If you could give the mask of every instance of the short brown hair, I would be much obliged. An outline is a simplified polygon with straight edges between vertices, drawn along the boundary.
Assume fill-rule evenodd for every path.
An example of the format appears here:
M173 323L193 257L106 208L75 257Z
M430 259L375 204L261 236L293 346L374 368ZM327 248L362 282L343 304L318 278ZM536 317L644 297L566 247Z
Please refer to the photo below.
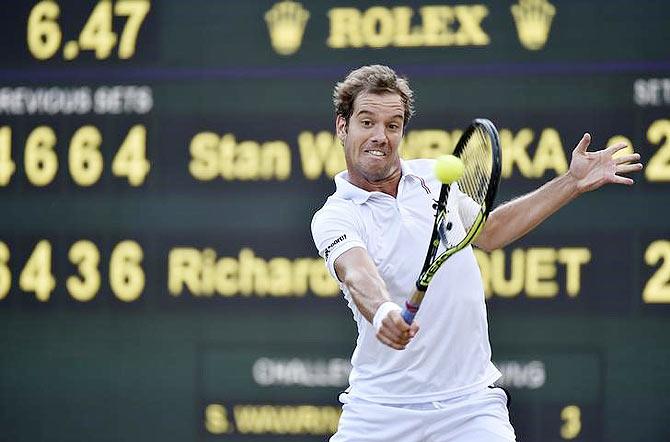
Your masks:
M414 94L410 87L407 79L403 77L399 77L394 70L387 66L381 65L367 65L359 68L349 73L345 80L336 84L333 94L333 101L335 108L336 115L341 115L348 123L353 111L355 99L360 94L364 92L379 93L389 92L398 94L401 98L404 108L404 125L407 124L414 113Z

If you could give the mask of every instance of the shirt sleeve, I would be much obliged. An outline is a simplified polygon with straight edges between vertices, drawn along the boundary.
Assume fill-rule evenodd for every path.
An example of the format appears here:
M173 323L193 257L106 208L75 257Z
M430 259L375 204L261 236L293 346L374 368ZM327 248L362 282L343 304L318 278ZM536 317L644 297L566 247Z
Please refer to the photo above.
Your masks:
M326 206L316 213L312 220L311 227L313 239L320 256L324 258L327 267L332 276L339 281L334 268L334 263L337 258L348 250L354 247L361 247L365 249L366 247L361 235L362 230L356 221L351 209L347 207L330 207Z

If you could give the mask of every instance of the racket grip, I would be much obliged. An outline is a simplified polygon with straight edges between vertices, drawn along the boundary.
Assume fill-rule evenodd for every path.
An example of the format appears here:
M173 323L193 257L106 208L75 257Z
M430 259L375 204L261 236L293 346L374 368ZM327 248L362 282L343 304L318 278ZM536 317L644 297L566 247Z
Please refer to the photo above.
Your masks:
M418 310L419 306L418 304L414 304L409 302L410 301L405 301L405 308L402 309L401 315L407 324L411 325Z

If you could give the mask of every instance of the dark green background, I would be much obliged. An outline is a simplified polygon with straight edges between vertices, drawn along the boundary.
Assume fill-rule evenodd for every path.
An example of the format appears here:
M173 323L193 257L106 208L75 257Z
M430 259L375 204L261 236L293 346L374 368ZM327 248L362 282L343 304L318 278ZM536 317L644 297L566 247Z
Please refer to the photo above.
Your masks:
M0 192L0 238L11 250L12 291L0 304L0 441L279 440L319 440L324 438L212 436L203 427L206 403L336 404L338 388L264 387L254 384L250 367L258 357L349 358L355 339L355 326L341 297L195 299L187 293L175 298L167 292L167 253L176 246L213 247L219 256L234 256L245 246L263 258L316 256L309 229L310 218L334 188L331 179L308 180L302 174L297 140L299 132L333 131L330 95L335 82L361 64L384 62L410 78L417 97L417 113L408 130L464 128L471 119L482 115L514 133L527 126L536 133L529 152L534 152L541 129L552 127L559 131L567 158L584 130L592 133L595 147L620 134L630 138L646 163L659 147L646 142L645 131L653 121L670 118L670 103L640 107L633 102L635 79L670 78L668 3L660 1L553 1L557 11L546 47L528 52L518 41L508 1L481 1L490 11L482 23L492 42L486 47L328 49L328 10L334 7L421 6L438 2L301 2L311 13L299 52L281 57L272 50L263 16L274 1L155 1L138 37L137 54L130 60L97 60L88 52L67 63L59 54L44 62L33 59L26 46L26 21L33 2L4 3L0 24L4 52L0 65L0 87L143 85L152 87L154 107L147 115L96 116L0 115L0 126L12 126L15 176ZM658 267L644 265L644 250L653 240L670 240L668 182L648 182L641 173L634 188L606 188L573 202L520 242L519 246L588 246L594 256L582 272L582 291L575 300L563 293L550 300L492 298L489 302L490 331L495 361L543 361L548 378L540 389L512 388L512 415L520 441L560 441L560 409L573 403L581 407L583 429L577 441L664 441L670 439L668 305L644 305L641 290ZM284 140L292 149L292 174L287 182L197 181L188 173L190 139L201 131L235 134L237 140ZM22 147L31 130L42 123L52 127L63 141L84 124L95 124L112 147L103 151L106 167L100 182L88 189L75 186L67 172L67 143L58 142L59 171L52 185L35 189L24 176ZM131 238L143 246L147 286L138 301L125 305L114 298L107 282L107 267L113 244ZM66 256L71 243L86 238L100 248L102 287L93 302L77 303L65 291L65 279L76 271ZM141 122L148 128L147 154L153 166L143 186L135 189L110 174L111 157L130 127ZM51 240L57 286L48 303L38 303L32 294L18 291L18 276L38 239ZM59 1L64 42L76 38L96 2ZM517 171L501 183L501 201L530 190L554 176L526 179Z

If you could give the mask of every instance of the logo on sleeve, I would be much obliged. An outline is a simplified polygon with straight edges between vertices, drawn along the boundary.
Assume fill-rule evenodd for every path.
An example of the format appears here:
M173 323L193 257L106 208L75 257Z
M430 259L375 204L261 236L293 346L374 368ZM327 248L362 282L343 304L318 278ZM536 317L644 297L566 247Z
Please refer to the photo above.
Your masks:
M327 260L331 252L333 247L334 247L339 243L345 240L346 238L346 234L343 234L332 242L324 251L324 256L326 260Z

